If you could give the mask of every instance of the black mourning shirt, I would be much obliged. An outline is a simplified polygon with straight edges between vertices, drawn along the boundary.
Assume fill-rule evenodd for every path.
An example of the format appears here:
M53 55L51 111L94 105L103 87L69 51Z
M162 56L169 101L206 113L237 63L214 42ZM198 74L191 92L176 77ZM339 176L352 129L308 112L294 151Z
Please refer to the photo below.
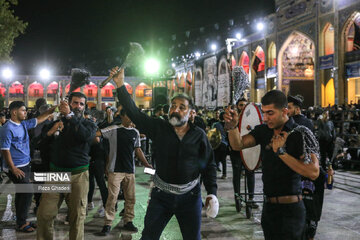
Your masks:
M204 131L190 123L190 128L181 141L175 131L173 126L167 121L159 118L152 118L141 112L136 106L127 92L125 86L123 86L117 89L117 94L120 103L126 111L128 116L136 125L138 129L152 140L156 157L156 174L165 182L171 184L185 184L197 179L201 174L207 193L216 195L217 188L216 179L216 166L213 151Z
M129 174L135 173L135 164L134 160L135 156L135 149L141 147L140 140L140 135L138 131L134 128L127 128L122 125L113 125L108 127L101 130L103 137L109 140L110 146L109 158L108 171L112 172L131 173Z
M301 194L302 189L301 182L301 176L292 170L274 153L272 147L269 145L274 133L273 129L270 129L266 124L262 124L255 127L250 133L255 139L257 144L261 144L261 149L262 169L263 173L262 178L263 182L264 194L269 197L279 196L296 195ZM287 153L297 159L300 159L300 156L303 155L303 142L301 133L297 132L294 132L288 136L286 143L286 149ZM286 123L282 131L290 132L297 125L291 117Z
M313 122L309 119L304 116L305 115L300 114L299 115L295 115L292 117L297 124L300 125L304 126L308 128L314 133L314 129Z

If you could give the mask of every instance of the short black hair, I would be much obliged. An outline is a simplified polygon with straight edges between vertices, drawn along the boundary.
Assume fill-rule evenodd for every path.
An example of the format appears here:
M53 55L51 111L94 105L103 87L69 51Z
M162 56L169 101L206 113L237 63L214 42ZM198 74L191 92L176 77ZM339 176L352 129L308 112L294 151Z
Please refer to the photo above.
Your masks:
M156 113L162 110L163 110L163 105L160 104L158 105L154 108L154 113Z
M163 110L166 114L167 113L169 112L169 108L170 108L169 104L164 104L163 106Z
M26 107L24 102L22 101L13 101L9 106L9 110L12 111L12 110L16 110L24 106L25 107Z
M91 117L91 113L90 110L86 109L84 112L84 115L90 115Z
M84 98L85 100L85 105L87 105L87 99L86 95L80 92L72 92L69 96L69 103L70 105L73 97Z
M289 104L290 103L292 102L294 106L296 106L300 108L302 108L303 104L303 100L304 100L303 96L299 95L293 96L289 95L287 98Z
M177 93L179 94L175 94L171 99L171 103L174 99L181 98L187 100L189 103L189 107L190 109L194 109L193 101L192 100L187 94L183 93Z
M238 103L243 101L246 102L248 101L243 97L239 99L238 99L236 103L237 106L238 104Z
M261 100L262 105L269 105L274 104L275 108L279 109L286 108L288 103L286 95L281 91L279 90L271 90L264 95Z
M0 115L0 119L2 117L6 117L4 113L1 112Z
M220 111L219 118L222 122L224 120L224 116L225 112L223 110L221 113Z
M38 98L35 103L35 109L38 110L40 109L40 107L47 104L47 102L45 98Z

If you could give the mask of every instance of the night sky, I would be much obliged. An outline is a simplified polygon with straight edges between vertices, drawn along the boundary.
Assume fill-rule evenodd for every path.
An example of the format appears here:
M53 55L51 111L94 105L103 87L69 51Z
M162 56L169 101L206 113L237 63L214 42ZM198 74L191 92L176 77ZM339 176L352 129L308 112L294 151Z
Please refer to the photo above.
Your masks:
M71 67L86 67L95 74L106 74L107 68L112 65L121 62L121 57L125 51L124 47L130 41L140 42L148 54L158 53L164 59L196 50L191 46L178 48L178 44L193 39L199 32L199 27L205 27L206 31L202 34L210 38L217 32L228 32L228 19L234 19L235 25L243 23L245 14L250 14L250 19L262 17L274 12L274 0L236 0L232 1L194 0L190 1L166 0L96 0L19 0L18 6L14 7L15 13L21 19L29 23L26 33L16 39L12 55L18 74L35 74L38 67L45 65L51 66L55 74L67 74ZM220 24L220 30L215 30L213 26L216 22ZM168 52L168 48L175 44L176 48L173 52ZM190 29L190 37L186 38L184 33ZM174 33L178 37L174 42L171 38Z

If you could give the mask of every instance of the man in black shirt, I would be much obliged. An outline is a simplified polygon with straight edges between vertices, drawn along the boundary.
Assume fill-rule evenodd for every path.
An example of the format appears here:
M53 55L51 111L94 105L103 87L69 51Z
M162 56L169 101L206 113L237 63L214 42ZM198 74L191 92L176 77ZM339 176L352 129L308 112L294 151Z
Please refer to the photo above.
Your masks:
M314 133L314 127L312 121L310 120L301 113L301 109L303 104L303 98L301 95L293 96L289 95L287 98L288 102L288 116L293 118L296 123L300 125L306 126L308 128Z
M300 132L290 132L297 126L293 120L288 118L287 100L285 95L281 91L275 90L271 90L261 99L264 124L256 126L249 134L241 137L237 128L238 122L238 113L229 107L226 111L225 117L229 131L229 138L231 146L235 150L239 150L260 144L261 148L262 164L263 176L262 176L265 199L261 222L264 233L265 239L301 239L305 221L305 208L302 200L301 191L301 175L309 178L313 180L317 178L319 174L319 165L318 160L315 154L311 152L311 162L307 164L303 160L304 151L302 142L303 138Z
M197 110L195 105L194 109L191 110L190 113L189 119L192 123L205 131L206 131L206 125L204 121L201 117L197 116Z
M200 175L202 176L205 187L209 195L207 196L205 207L211 202L215 201L217 188L216 179L216 166L214 160L213 152L204 131L188 122L190 110L193 108L190 98L185 95L177 95L171 100L171 104L169 112L169 121L151 118L144 114L138 109L126 90L124 83L124 71L122 70L117 73L118 67L111 70L110 75L118 86L117 93L119 101L123 106L131 120L135 123L138 129L152 139L155 146L156 162L156 173L153 177L155 186L152 190L151 197L147 210L144 227L142 234L142 239L159 239L163 230L173 215L175 215L179 223L183 239L201 239L200 231L202 202L200 184Z
M87 196L89 187L89 176L88 172L90 147L95 137L97 127L91 120L85 119L83 115L87 102L87 98L83 93L77 92L72 92L69 97L69 103L62 100L58 109L62 115L63 128L57 137L52 133L47 133L48 136L52 136L53 142L51 149L50 171L65 172L71 172L71 193L43 193L37 213L38 226L37 235L37 240L49 240L53 239L54 220L63 201L65 198L69 209L69 239L84 239L84 223L86 215ZM50 124L49 128L54 127Z
M110 126L97 132L97 136L101 135L105 138L109 140L110 144L109 162L107 163L108 181L108 196L105 208L105 223L101 233L104 235L109 235L112 223L115 218L115 207L120 189L120 184L122 184L125 198L124 210L124 229L130 231L137 232L137 228L133 225L132 221L134 217L135 195L135 154L145 167L153 168L147 161L141 149L140 139L140 135L137 129L131 127L132 123L126 114L125 109L121 109L120 114L122 124Z

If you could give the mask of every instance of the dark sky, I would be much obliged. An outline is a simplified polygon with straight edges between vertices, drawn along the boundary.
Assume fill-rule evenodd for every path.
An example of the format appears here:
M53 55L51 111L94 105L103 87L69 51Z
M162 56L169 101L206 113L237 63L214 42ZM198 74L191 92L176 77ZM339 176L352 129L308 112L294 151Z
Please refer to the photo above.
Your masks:
M95 65L99 68L105 68L116 60L121 61L118 56L122 55L123 47L130 41L141 42L147 52L156 52L159 47L166 49L191 38L199 34L199 27L206 27L205 35L210 35L216 31L212 26L216 23L220 23L221 27L218 31L226 31L226 27L221 26L228 24L228 19L234 19L236 25L244 21L244 14L251 14L250 18L262 17L274 12L274 0L236 0L232 1L222 0L181 0L88 0L19 0L19 4L15 8L15 14L25 21L29 23L26 33L15 40L15 46L12 54L14 62L20 74L34 74L38 66L46 64L53 67L58 74L64 74L72 67L84 66L90 68ZM180 48L175 51L163 53L162 58L171 57L175 54L183 54L193 49ZM187 30L191 31L190 38L186 40L184 36ZM177 41L171 41L172 33L177 35ZM99 69L89 69L100 75ZM162 37L162 42L158 39Z

